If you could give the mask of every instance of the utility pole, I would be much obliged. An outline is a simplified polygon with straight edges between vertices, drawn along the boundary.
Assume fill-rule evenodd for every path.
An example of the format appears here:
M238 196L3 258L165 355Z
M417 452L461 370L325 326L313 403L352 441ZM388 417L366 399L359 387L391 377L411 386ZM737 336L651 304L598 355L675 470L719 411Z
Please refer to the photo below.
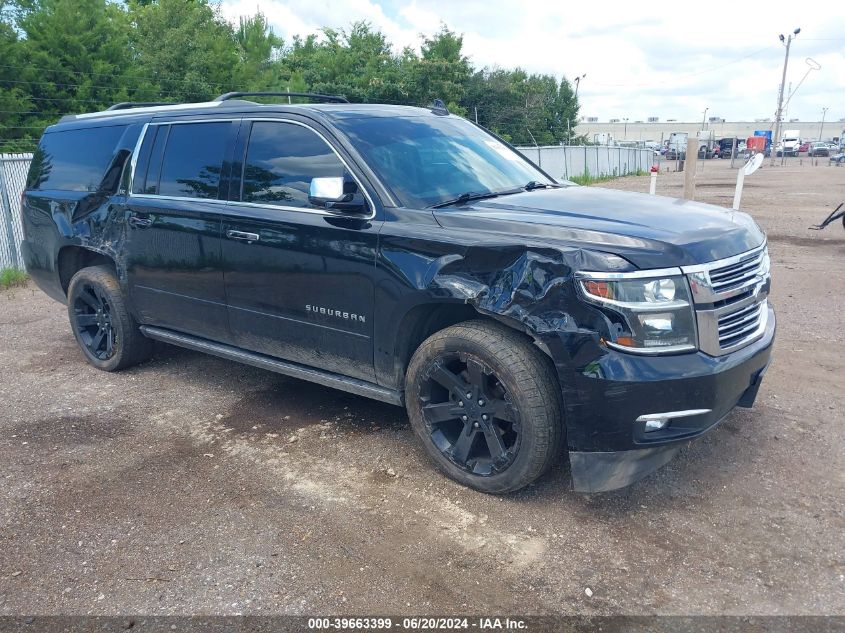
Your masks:
M800 32L800 28L796 28L786 39L782 33L779 37L780 41L785 45L786 49L782 77L782 81L779 88L778 105L775 119L773 140L772 138L773 149L771 153L771 166L775 165L776 152L777 144L779 140L783 101L790 47L793 36L797 37Z
M703 113L702 124L702 131L707 129L706 128L706 116L709 109L709 107L705 109Z
M627 118L623 118L624 124L623 140L627 140L627 123L629 119Z
M825 120L826 114L829 108L827 107L823 107L822 110L823 114L822 119L820 124L818 141L822 141L823 128Z

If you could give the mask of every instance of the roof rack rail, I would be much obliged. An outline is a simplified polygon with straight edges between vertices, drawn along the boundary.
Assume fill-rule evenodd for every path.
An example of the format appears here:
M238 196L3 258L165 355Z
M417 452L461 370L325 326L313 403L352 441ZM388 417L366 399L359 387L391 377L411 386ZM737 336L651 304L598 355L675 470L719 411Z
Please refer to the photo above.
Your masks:
M339 95L329 95L313 93L291 92L231 92L220 95L213 101L224 101L241 97L256 96L296 97L303 97L330 102L345 103L349 103L348 99Z
M119 102L106 109L106 111L111 111L135 108L160 106L177 105L177 102Z

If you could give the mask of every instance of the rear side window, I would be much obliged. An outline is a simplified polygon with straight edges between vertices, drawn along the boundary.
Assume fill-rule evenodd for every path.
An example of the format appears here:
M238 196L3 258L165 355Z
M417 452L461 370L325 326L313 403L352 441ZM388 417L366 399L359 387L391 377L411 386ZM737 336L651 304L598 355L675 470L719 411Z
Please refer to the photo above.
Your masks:
M254 122L252 126L243 173L242 201L276 205L308 208L312 207L308 200L311 179L318 177L335 177L344 175L344 165L326 142L312 130L296 124L280 122Z
M117 126L90 128L45 133L33 158L26 186L32 190L58 190L92 192L98 189L109 166L117 145L126 129L125 125Z
M211 199L218 197L222 166L228 133L231 127L231 122L213 122L209 123L174 124L170 126L160 166L157 191L153 179L158 175L155 160L151 161L145 191L165 196L172 196ZM159 129L155 144L164 138L165 129Z

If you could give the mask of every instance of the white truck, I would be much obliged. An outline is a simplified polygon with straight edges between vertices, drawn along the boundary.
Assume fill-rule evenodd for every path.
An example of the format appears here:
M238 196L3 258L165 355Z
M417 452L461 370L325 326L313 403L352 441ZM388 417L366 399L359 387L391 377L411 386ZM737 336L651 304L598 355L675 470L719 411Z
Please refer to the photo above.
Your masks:
M698 157L707 159L712 158L714 153L714 148L716 144L715 139L715 135L713 130L699 130L697 137L699 142Z
M800 147L801 145L800 130L785 130L781 137L781 141L778 148L778 155L791 156L798 156Z
M668 149L666 153L666 158L672 160L679 158L683 159L685 156L688 138L688 133L684 132L674 132L670 134L668 144Z

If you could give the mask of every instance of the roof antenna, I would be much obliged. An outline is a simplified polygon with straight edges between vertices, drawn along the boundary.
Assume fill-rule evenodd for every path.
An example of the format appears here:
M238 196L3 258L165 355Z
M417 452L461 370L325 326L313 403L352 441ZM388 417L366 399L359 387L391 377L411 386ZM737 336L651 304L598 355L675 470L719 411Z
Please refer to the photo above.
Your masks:
M446 105L442 99L437 98L433 100L433 103L430 108L433 113L437 115L446 116L450 114L448 110Z

